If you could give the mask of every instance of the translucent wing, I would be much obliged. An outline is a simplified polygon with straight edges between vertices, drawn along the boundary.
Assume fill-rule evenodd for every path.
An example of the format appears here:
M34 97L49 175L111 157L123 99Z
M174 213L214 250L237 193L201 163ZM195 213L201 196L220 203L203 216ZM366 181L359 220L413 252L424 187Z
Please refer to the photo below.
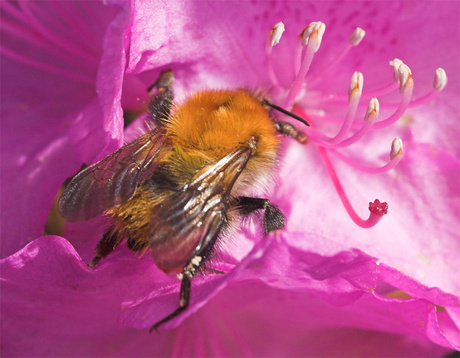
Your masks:
M226 222L226 211L231 190L236 180L246 165L253 152L253 146L248 145L240 148L218 161L205 167L197 173L192 182L186 185L179 191L165 198L161 206L156 206L152 213L149 242L156 265L165 271L174 271L178 269L182 269L187 262L196 255L205 255L216 239L221 229Z
M82 171L73 178L60 197L58 207L61 214L67 221L84 221L94 217L106 210L129 200L135 192L138 185L144 181L153 171L159 162L170 149L170 145L165 142L163 128L156 128L144 135L120 148L105 158Z

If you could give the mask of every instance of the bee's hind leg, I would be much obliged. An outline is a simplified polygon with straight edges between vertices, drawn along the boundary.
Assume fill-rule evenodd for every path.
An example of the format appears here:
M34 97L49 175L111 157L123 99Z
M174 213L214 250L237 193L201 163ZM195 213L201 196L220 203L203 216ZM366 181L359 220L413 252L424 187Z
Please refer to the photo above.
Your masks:
M284 228L285 222L285 217L283 213L274 205L267 199L249 197L245 197L241 196L236 198L233 204L241 215L248 215L258 210L264 210L263 223L263 228L266 234L272 231Z
M155 330L161 325L169 321L177 316L189 306L190 299L191 293L191 278L186 274L182 274L182 278L181 282L180 293L179 307L174 311L170 314L152 326L149 331L150 333Z
M174 311L170 314L152 326L149 331L150 333L155 330L161 325L169 321L180 314L182 312L189 306L191 294L191 280L201 267L204 263L204 256L199 256L197 255L192 258L184 268L181 274L177 275L181 280L179 307ZM210 242L207 246L215 244L214 243L215 240Z
M122 241L123 237L119 232L114 229L114 227L110 227L104 234L98 244L96 248L94 253L95 257L92 260L88 265L91 269L92 268L97 265L100 260L108 255L116 248L118 244Z

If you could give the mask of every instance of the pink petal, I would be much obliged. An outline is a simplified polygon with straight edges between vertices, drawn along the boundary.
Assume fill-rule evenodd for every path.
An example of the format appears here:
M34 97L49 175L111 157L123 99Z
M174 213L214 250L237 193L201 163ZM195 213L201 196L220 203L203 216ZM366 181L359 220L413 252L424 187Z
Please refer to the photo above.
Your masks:
M122 51L124 47L123 34L129 20L129 10L126 3L115 3L106 6L98 3L71 3L43 2L37 3L25 1L19 3L19 8L14 2L2 2L2 90L2 121L1 144L2 166L2 223L1 228L3 237L1 250L2 258L16 251L33 238L42 234L47 215L57 191L65 179L75 173L84 161L90 162L98 155L105 155L120 145L122 137L122 113L119 102L124 62ZM98 20L98 25L94 27L94 19ZM88 39L83 41L82 34Z
M347 251L328 257L295 249L281 241L269 239L259 247L267 249L262 257L254 251L251 265L238 266L226 275L195 281L192 305L183 324L171 332L163 330L157 335L149 335L146 330L135 331L118 323L122 307L141 306L140 296L149 296L151 311L169 312L178 297L169 293L180 284L154 268L150 260L122 257L119 252L95 270L88 269L68 242L62 238L49 236L36 240L14 255L2 261L2 355L92 356L123 355L269 355L275 353L284 355L363 356L373 355L440 356L448 351L441 346L453 348L458 343L458 332L447 312L435 309L434 304L458 311L458 298L436 289L428 289L387 266L378 264L377 260L357 250ZM411 295L410 299L391 298L386 291L394 286ZM212 290L217 281L228 281L220 290ZM202 300L209 301L201 310ZM50 340L59 340L60 344L52 344ZM427 336L439 345L429 343ZM175 325L186 317L178 317Z

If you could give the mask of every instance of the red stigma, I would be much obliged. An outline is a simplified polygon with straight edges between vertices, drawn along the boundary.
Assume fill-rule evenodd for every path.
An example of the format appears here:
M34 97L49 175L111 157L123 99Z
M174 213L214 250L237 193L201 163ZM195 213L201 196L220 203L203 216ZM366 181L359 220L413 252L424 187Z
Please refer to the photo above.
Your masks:
M388 213L388 204L385 202L380 202L377 198L374 202L370 202L369 205L369 211L374 214L383 216L384 215Z

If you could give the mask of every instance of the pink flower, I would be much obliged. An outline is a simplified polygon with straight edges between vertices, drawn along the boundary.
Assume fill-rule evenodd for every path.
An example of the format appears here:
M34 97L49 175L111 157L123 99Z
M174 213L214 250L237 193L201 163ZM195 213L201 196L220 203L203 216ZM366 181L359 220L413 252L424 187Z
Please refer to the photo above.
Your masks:
M106 3L2 2L2 298L2 355L67 356L299 355L306 356L441 356L459 347L460 287L457 279L459 186L458 105L459 84L458 3L302 2L237 2L173 2L110 1ZM99 219L66 226L65 237L41 236L49 208L61 183L78 170L82 162L93 162L120 146L123 140L122 113L138 108L146 98L145 90L165 67L174 69L176 77L175 92L179 101L186 92L206 88L248 86L256 88L270 85L263 48L267 31L281 19L287 30L272 53L274 71L284 87L292 81L296 37L311 20L320 20L328 26L312 65L310 81L319 80L294 102L318 129L330 135L339 127L320 124L318 113L342 117L348 108L326 102L325 94L345 95L353 71L363 72L364 91L390 83L393 71L386 63L398 57L410 66L415 85L412 100L429 93L434 72L441 65L449 75L449 84L439 97L419 107L410 109L399 124L370 133L347 153L354 161L385 163L390 141L397 135L404 141L404 158L394 170L381 176L363 175L330 155L341 182L358 214L364 217L368 202L376 197L389 203L389 213L371 230L360 229L347 217L314 143L304 146L286 139L278 183L270 199L284 210L289 220L286 229L263 240L248 223L222 253L218 268L227 274L194 279L191 306L183 314L165 325L158 335L148 335L147 328L177 307L179 282L156 268L148 254L140 258L122 245L93 270L85 266L103 229ZM337 65L333 77L319 71L339 52L356 25L367 30L366 38ZM397 107L398 92L381 99L381 119ZM287 98L280 87L277 99Z

